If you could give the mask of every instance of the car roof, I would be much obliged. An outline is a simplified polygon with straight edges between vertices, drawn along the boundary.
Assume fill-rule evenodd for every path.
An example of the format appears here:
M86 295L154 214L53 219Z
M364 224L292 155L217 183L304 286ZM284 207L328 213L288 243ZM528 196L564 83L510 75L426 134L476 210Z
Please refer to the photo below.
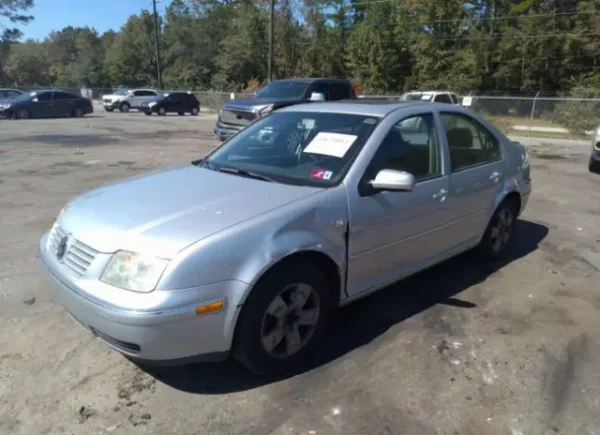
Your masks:
M9 88L0 88L0 91L13 91L21 93L22 93L24 92L17 89Z
M318 81L340 82L341 83L349 83L349 80L345 79L335 78L329 78L323 77L325 78L291 78L287 79L275 80L273 81L280 82L293 82L308 83L312 83Z
M344 100L332 102L325 102L300 104L281 109L278 111L285 111L322 112L339 113L356 114L370 116L384 117L390 113L403 108L413 107L421 105L431 109L433 105L448 108L448 104L438 103L440 104L418 101L386 100L352 99L354 100Z

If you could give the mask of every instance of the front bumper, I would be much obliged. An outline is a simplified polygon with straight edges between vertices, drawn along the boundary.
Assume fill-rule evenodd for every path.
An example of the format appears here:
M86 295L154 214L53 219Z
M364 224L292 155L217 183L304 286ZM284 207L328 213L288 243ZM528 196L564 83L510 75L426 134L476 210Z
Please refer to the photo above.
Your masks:
M238 126L230 124L225 124L218 120L215 125L213 131L215 135L222 141L223 141L233 136L243 129L243 126Z
M115 109L118 107L119 103L119 101L110 101L112 102L107 101L103 101L103 106L104 108Z
M239 281L226 281L188 289L169 291L160 291L166 309L155 308L150 311L136 311L129 309L124 309L94 299L82 289L59 278L57 271L61 265L55 259L51 258L45 248L46 236L40 242L40 257L50 277L52 290L55 298L77 322L107 345L118 351L135 359L160 363L175 363L190 360L214 360L226 357L231 347L235 325L240 309L239 302L249 286ZM197 315L194 308L207 302L225 299L225 305L222 310L211 314ZM196 301L192 304L188 303L182 306L174 306L167 301L175 298L179 300Z

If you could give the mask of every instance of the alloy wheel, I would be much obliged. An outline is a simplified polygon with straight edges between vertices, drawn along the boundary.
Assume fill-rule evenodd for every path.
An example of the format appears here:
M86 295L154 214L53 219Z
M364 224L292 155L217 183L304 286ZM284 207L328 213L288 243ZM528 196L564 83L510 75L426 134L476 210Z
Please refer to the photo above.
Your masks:
M321 302L318 292L308 284L300 283L285 287L270 303L263 317L261 329L261 342L265 351L273 358L287 358L295 354L303 348L311 338L317 326L321 313Z
M504 207L497 213L490 232L490 246L492 250L497 253L503 250L510 240L512 235L515 221L513 214L510 208Z

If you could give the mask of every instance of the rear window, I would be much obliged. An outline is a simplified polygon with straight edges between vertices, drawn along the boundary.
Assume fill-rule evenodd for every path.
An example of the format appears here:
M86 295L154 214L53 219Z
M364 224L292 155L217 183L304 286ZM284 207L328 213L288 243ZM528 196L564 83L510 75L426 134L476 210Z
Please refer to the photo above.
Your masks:
M336 100L349 99L351 96L351 88L349 84L345 83L334 83L329 83L329 100Z

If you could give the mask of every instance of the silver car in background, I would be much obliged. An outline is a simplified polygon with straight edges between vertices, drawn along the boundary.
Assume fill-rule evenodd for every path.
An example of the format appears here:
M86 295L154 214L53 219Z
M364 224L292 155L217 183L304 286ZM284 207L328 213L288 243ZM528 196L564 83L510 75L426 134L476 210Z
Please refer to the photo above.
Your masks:
M315 353L334 309L371 293L401 279L474 247L493 259L509 251L517 217L524 210L531 190L529 158L523 146L506 138L498 129L460 106L414 102L370 102L364 101L303 104L279 110L250 125L204 158L188 164L133 178L83 194L69 202L40 242L41 258L52 280L56 298L76 320L106 344L134 359L156 363L222 359L232 353L250 369L260 373L286 371Z

